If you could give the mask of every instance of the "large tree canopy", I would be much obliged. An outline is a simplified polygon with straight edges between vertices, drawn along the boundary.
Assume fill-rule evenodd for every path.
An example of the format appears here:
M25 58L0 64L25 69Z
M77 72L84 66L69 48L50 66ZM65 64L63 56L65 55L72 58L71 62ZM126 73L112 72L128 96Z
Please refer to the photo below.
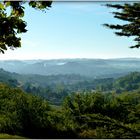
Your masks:
M41 10L49 9L47 8L51 7L51 5L52 1L46 0L48 1L4 1L0 2L0 52L4 53L5 49L6 51L8 47L12 49L19 47L21 47L21 38L17 36L21 33L23 33L27 32L26 28L27 24L26 21L23 20L25 7L25 4L27 4L33 8ZM11 7L10 8L10 9L7 8Z
M133 3L117 4L107 4L107 6L113 8L117 9L117 12L113 12L114 16L114 18L120 19L121 20L126 21L126 24L121 25L119 24L115 25L111 24L103 24L107 27L110 27L108 28L119 30L114 33L119 36L134 37L134 41L136 42L136 45L129 47L132 48L139 48L140 46L140 2L136 2L138 3Z

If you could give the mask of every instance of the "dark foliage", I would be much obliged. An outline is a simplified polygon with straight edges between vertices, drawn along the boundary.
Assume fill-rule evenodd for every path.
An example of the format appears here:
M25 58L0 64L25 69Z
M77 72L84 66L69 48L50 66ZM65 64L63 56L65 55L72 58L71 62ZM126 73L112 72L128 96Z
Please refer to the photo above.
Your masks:
M114 16L114 18L120 19L121 20L126 21L126 24L121 25L121 24L114 25L112 24L104 24L105 26L110 28L111 29L115 29L119 31L115 32L115 34L119 36L134 37L134 41L136 42L136 45L129 47L132 48L139 48L140 46L140 3L138 2L136 3L128 3L122 4L124 3L120 4L107 4L108 7L115 8L116 10L116 12L113 12Z
M24 11L25 7L24 6L26 3L33 8L37 9L44 10L51 6L52 1L1 1L0 4L0 52L4 53L5 49L6 51L8 47L12 49L19 47L21 47L21 38L17 36L21 33L23 33L27 32L26 26L27 26L26 20L25 22L23 19L24 15ZM7 12L7 8L10 7L10 13Z

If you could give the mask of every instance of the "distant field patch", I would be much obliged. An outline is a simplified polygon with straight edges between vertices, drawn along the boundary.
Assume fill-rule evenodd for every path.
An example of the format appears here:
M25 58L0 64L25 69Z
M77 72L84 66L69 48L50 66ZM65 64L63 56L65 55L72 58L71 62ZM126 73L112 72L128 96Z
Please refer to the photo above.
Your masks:
M15 135L3 134L4 133L0 134L0 139L25 139L25 137L23 137Z

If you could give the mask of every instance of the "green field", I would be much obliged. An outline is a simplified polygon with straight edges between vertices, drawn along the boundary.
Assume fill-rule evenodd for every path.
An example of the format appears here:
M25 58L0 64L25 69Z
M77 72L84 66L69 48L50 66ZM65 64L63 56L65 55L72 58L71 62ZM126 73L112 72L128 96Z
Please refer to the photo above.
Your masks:
M25 139L25 137L17 136L18 135L13 135L5 134L1 133L0 135L0 139Z

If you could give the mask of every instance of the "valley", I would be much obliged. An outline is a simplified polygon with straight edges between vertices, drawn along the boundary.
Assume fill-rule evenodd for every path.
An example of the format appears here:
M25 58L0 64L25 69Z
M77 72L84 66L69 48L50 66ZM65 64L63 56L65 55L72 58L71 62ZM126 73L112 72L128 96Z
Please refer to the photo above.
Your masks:
M1 132L3 137L15 135L30 138L140 138L140 115L139 111L140 107L140 78L139 59L125 59L103 60L84 60L75 59L73 60L41 60L19 61L0 61L0 101L1 105L0 108L1 116L0 115Z

